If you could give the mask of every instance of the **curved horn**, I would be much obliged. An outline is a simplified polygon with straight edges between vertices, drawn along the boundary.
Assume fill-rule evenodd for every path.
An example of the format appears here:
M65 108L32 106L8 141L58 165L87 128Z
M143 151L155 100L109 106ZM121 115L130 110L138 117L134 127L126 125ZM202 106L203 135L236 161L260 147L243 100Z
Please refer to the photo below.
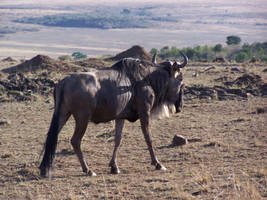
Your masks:
M184 60L183 63L179 64L181 63L175 61L174 65L175 63L175 69L178 70L180 68L182 68L186 66L188 62L188 57L181 52L179 53L183 56Z
M155 53L152 58L152 62L153 64L157 64L156 57L157 53Z

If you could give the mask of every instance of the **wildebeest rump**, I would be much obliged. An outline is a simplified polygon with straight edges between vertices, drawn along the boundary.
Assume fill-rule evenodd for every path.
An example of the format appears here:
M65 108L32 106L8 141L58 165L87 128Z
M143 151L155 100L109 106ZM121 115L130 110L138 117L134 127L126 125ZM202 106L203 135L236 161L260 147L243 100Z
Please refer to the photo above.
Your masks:
M109 164L111 168L111 172L116 174L120 172L116 162L117 151L120 145L123 126L125 119L131 122L140 119L142 131L150 153L153 165L159 170L167 169L160 163L155 155L150 135L149 124L150 116L154 113L158 114L164 111L180 112L182 104L182 98L184 86L182 82L183 78L180 68L184 67L188 61L187 57L182 54L184 58L183 63L167 61L157 64L154 57L153 62L141 61L137 59L127 58L123 59L112 66L112 67L101 70L96 70L89 72L72 74L66 77L57 84L54 91L55 108L45 144L45 150L40 167L41 176L48 176L55 154L59 132L72 114L75 120L75 130L71 142L75 152L80 162L83 172L91 175L95 175L94 171L89 170L84 158L80 147L82 138L86 130L89 121L96 123L100 123L115 120L115 145L112 158Z

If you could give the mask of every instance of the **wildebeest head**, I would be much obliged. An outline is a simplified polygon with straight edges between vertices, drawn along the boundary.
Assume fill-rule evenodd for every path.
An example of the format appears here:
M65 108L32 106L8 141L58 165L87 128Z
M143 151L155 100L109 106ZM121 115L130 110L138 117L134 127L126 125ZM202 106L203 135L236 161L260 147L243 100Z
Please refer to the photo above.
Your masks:
M157 67L160 67L167 68L170 73L170 77L167 90L165 103L163 105L160 109L161 115L163 114L165 116L169 116L169 112L170 113L180 112L182 108L183 104L184 85L183 80L183 75L180 69L186 66L188 62L188 58L182 53L180 54L183 56L184 60L181 64L177 61L172 61L170 60L159 63L156 62L156 57L154 54L152 61Z
M179 71L179 69L185 67L187 65L188 61L188 59L186 55L185 55L181 52L180 52L184 59L184 60L182 64L180 62L174 61L174 62L167 60L169 61L165 61L159 64L160 65L173 65L174 69ZM156 54L154 54L152 58L152 64L153 62L156 66L157 65L156 56Z

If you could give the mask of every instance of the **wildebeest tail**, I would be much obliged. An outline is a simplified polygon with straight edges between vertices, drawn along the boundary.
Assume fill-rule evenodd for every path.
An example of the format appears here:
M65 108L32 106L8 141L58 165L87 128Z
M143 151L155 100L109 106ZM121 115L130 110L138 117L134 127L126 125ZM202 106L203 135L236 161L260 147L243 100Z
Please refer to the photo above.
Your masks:
M63 99L64 95L63 82L59 82L55 87L54 92L54 100L55 106L54 111L49 130L47 134L47 136L44 148L45 150L44 154L40 167L41 176L46 176L50 169L52 165L53 160L55 156L56 148L58 139L59 129L59 122L61 106Z

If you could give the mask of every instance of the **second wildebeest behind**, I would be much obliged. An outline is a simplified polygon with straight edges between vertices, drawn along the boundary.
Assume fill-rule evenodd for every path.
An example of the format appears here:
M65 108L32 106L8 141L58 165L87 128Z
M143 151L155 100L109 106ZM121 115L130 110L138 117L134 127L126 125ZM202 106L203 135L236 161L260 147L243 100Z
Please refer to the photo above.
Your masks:
M154 62L140 61L139 59L125 58L115 64L111 67L100 70L95 70L91 72L71 74L62 80L55 86L54 95L55 106L52 119L45 143L45 149L42 161L40 165L40 170L41 176L48 176L54 160L58 137L60 131L71 115L73 115L75 122L75 130L70 142L80 162L83 172L92 176L96 175L93 171L89 170L80 147L82 138L86 130L89 121L96 123L100 123L115 120L115 145L112 157L109 164L111 168L111 173L117 174L120 172L116 162L117 152L121 142L122 131L124 124L124 120L134 122L140 118L141 128L151 156L152 163L158 171L166 169L158 160L154 152L149 126L150 118L153 113L171 112L175 112L181 111L183 90L183 77L180 72L180 68L184 67L188 61L187 57L182 54L184 59L183 63L167 61L157 64L153 58Z

